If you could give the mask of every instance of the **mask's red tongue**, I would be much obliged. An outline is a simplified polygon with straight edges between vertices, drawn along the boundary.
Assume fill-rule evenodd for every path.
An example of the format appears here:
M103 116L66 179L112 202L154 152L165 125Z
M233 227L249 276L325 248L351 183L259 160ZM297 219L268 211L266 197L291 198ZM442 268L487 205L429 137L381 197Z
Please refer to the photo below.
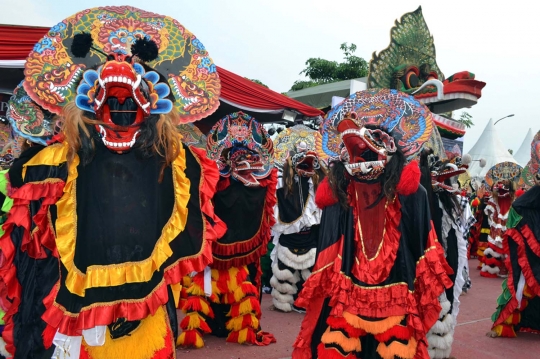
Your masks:
M356 163L365 161L361 156L363 152L367 149L367 145L365 143L358 135L354 134L347 134L342 137L345 146L349 154L349 163ZM339 123L337 128L338 132L342 133L350 129L359 130L359 128L352 120L345 119Z

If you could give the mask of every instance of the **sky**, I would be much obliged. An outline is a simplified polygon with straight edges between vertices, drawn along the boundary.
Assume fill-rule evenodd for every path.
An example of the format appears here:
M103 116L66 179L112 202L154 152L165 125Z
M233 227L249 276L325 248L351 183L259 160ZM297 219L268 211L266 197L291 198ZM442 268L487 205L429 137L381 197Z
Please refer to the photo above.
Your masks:
M370 1L346 0L337 1L301 0L218 0L132 1L14 0L2 0L1 24L52 26L73 14L86 8L108 5L129 5L175 18L200 39L216 64L242 76L258 79L277 92L287 92L295 81L304 78L299 74L305 67L305 61L313 56L341 62L343 55L339 47L342 42L357 44L356 55L370 61L373 52L385 49L389 45L391 27L404 13L414 11L420 4L428 26L435 41L438 65L446 77L465 70L475 73L476 79L487 83L478 104L467 110L472 116L475 126L467 131L464 140L465 153L474 145L491 117L495 121L510 114L516 115L498 123L496 128L504 144L516 152L530 127L535 134L540 128L538 109L538 87L540 83L540 29L535 2L519 0L510 1L462 0L444 1L374 0Z

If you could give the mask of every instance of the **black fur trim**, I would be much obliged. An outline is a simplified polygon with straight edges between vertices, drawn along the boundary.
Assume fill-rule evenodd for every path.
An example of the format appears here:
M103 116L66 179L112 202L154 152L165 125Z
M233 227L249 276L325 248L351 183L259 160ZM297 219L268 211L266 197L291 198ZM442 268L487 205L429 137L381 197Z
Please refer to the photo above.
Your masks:
M71 47L71 51L74 56L78 58L84 58L89 52L93 44L93 40L91 34L86 32L75 34Z
M155 60L158 56L158 48L157 44L153 41L145 38L137 39L133 45L132 44L131 50L132 54L140 59L145 62L149 62Z

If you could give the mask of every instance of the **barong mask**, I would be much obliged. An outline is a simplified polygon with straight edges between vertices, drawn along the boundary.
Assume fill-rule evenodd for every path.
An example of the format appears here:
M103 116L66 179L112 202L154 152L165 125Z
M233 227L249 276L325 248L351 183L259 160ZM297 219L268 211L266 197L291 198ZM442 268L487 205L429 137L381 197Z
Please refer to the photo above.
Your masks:
M431 155L429 158L432 187L434 191L446 191L452 193L458 192L460 190L458 180L458 176L466 172L468 168L468 164L471 162L471 158L468 154L463 157L457 156L447 161L442 161L436 156Z
M360 128L355 121L358 117L355 112L348 113L337 127L344 145L341 155L341 160L346 163L345 168L350 175L365 180L377 179L384 171L384 167L396 151L396 146L393 138L386 133L378 129L372 130L365 127Z
M315 176L317 172L321 170L321 166L326 162L327 158L321 148L321 140L322 138L320 133L303 125L295 125L295 126L287 128L278 135L273 142L274 149L275 164L283 173L289 165L296 175L303 177L311 177Z
M321 130L323 149L328 156L341 159L349 175L365 180L372 180L379 177L394 154L399 150L403 153L407 160L412 160L430 137L433 127L431 112L411 96L396 90L386 89L371 89L353 94L329 112Z
M231 177L247 186L255 187L260 185L258 180L267 177L270 173L273 166L273 143L263 126L250 116L242 112L237 112L228 115L213 126L207 139L207 154L209 158L217 162L222 177Z
M219 105L220 84L217 70L203 44L175 19L129 6L109 6L89 9L78 13L57 24L37 43L27 59L23 86L33 102L52 114L62 114L63 106L74 101L78 107L99 122L96 128L107 148L119 152L127 151L135 145L141 126L150 116L170 113L174 108L178 114L178 123L187 124L204 118L215 111Z
M96 70L88 70L84 72L82 81L77 90L76 102L79 108L96 114L96 116L103 124L95 125L105 146L111 150L119 152L127 151L133 147L140 132L140 127L150 114L164 114L170 112L173 107L172 101L166 98L170 93L169 85L159 81L160 77L155 71L146 72L142 65L135 62L135 57L122 54L113 53L108 56L108 61ZM158 47L152 41L141 39L135 43L134 49L138 45Z
M310 177L315 176L316 170L320 169L319 159L317 153L313 151L308 150L306 142L301 142L297 147L297 153L292 156L291 160L295 171L299 176L306 177Z
M502 198L512 196L518 184L523 168L517 164L512 162L503 162L495 165L487 172L485 179L486 182L491 188L493 195Z

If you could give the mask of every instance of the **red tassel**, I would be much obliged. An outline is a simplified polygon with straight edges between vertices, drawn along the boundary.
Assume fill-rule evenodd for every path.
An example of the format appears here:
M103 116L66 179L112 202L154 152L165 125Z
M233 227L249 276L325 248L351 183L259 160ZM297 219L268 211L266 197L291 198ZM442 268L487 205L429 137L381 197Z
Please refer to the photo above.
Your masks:
M421 174L419 166L417 161L412 161L406 166L404 168L401 175L400 180L396 189L398 193L405 195L411 195L417 191L420 183Z
M316 192L315 201L316 205L321 209L333 205L339 201L334 197L333 193L329 184L327 176L319 185Z
M355 328L349 324L347 322L344 317L337 317L329 316L326 322L329 326L334 329L342 329L346 331L347 335L351 338L358 338L366 335L366 333L363 329L357 328Z
M351 359L356 357L353 353L349 353L345 355L342 355L340 351L337 349L332 347L326 348L324 344L325 343L320 343L317 348L318 358L319 359L340 359L349 358Z
M413 335L413 330L405 326L397 325L380 334L375 335L375 339L380 342L387 342L394 338L398 339L403 341L411 339Z
M214 318L214 314L210 305L207 300L202 297L196 296L188 296L185 300L181 309L186 312L191 312L195 311L197 312L201 312L203 308L201 302L205 303L209 310L208 314L204 314L212 318Z

